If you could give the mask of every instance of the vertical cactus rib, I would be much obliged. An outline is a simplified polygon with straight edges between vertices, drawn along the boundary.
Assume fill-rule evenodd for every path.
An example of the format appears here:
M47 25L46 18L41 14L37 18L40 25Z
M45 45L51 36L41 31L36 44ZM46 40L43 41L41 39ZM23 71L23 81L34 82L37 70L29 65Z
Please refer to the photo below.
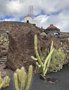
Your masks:
M27 84L25 90L29 90L31 83L33 71L33 68L31 64L29 67L28 73L28 77Z
M8 86L9 86L10 80L9 76L5 76L3 82L4 82L3 85L4 88Z
M55 49L52 49L46 58L44 64L44 69L43 70L45 71L46 66L49 61L50 58L54 50Z
M0 89L4 88L9 86L10 80L9 76L6 75L3 79L1 76L1 71L0 73Z
M17 69L16 71L19 82L21 82L22 74L21 69Z
M29 66L28 75L27 74L24 67L20 68L22 69L17 69L15 73L14 74L14 79L15 89L18 90L29 90L31 83L32 77L33 69L32 65Z
M45 68L45 70L43 74L45 76L46 75L50 64L51 58L51 54L53 53L54 49L53 50L49 57L48 62Z
M24 67L22 67L21 70L22 74L21 85L21 90L24 90L25 89L26 79L27 77L26 72Z
M49 54L44 57L43 54L43 52L42 52L39 54L37 46L38 42L37 44L38 40L37 42L37 35L35 33L34 38L34 48L36 56L36 58L37 62L36 62L39 69L40 73L42 73L42 76L45 76L48 70L50 63L52 54L54 50L53 46L53 42L52 40L50 50ZM44 59L44 60L43 61L43 59Z
M34 40L34 48L37 59L39 64L43 67L43 64L38 52L37 43L37 35L35 33Z
M45 60L44 65L43 71L44 77L46 73L47 73L49 65L50 65L51 57L54 50L53 45L53 40L51 43L50 51L48 55Z
M14 79L15 89L18 90L19 90L19 86L17 73L14 73Z
M50 52L53 48L53 40L51 43Z

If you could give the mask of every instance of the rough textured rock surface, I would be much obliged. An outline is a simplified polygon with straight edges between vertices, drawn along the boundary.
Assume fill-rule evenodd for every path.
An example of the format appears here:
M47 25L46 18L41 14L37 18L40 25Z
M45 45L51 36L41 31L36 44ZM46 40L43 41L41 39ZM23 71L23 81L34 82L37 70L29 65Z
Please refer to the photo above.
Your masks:
M0 37L0 69L2 65L3 66L2 62L3 63L5 63L7 59L7 63L6 63L8 67L14 70L17 68L22 66L23 65L27 68L29 64L31 64L35 65L35 61L34 63L32 59L31 60L31 55L35 55L33 45L33 38L35 33L39 34L38 35L39 43L38 41L38 46L39 50L43 50L42 49L50 47L51 41L52 39L54 42L54 47L59 48L62 41L62 45L63 49L67 55L67 58L65 59L69 60L69 42L68 37L69 39L69 33L63 33L62 31L61 36L61 38L54 37L50 37L47 35L45 36L39 33L42 33L40 32L42 29L43 28L39 28L34 25L36 24L31 25L33 24L25 23L25 24L21 22L0 22L0 34L1 34ZM1 33L1 31L3 31L4 30L5 32L9 32L10 31L9 35L8 33L9 37L9 42L10 41L9 45L8 56L8 61L7 58L7 51L8 41L7 41L8 39L4 38L5 36L5 34ZM44 32L44 29L43 30Z
M5 31L0 30L0 64L5 63L7 61L7 57L8 47L9 41L8 43L8 38L7 33L3 32Z
M34 34L38 34L39 36L40 31L35 27L33 27L35 26L28 23L27 24L23 24L22 28L20 30L19 28L16 30L9 31L11 32L8 34L9 38L9 46L8 55L7 66L13 70L14 70L19 67L23 66L27 67L29 64L33 64L34 66L34 63L32 59L31 58L32 55L34 55L34 46L33 48L34 44L33 46L34 41L33 43L34 39L33 41L34 35Z
M41 31L40 33L40 28L39 28L32 24L28 23L23 23L23 25L20 25L22 26L16 28L16 29L13 28L8 35L9 39L9 46L8 55L8 59L6 65L13 70L14 70L19 67L20 69L21 66L25 66L27 68L29 64L33 64L35 67L35 63L31 58L32 55L35 55L34 48L34 34L37 34L38 36L38 50L41 50L45 48L49 47L50 43L51 45L51 41L52 39L55 43L54 42L54 46L58 47L58 44L60 47L60 41L58 39L51 37L52 38L48 37L50 38L41 36L40 35Z

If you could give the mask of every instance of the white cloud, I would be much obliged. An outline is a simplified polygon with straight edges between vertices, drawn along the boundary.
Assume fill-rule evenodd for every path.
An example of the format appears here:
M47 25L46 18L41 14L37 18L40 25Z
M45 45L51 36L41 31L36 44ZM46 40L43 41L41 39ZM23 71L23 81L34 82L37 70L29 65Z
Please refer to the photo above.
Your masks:
M6 20L10 20L14 21L12 20L17 20L17 22L22 15L23 17L29 14L30 12L30 6L34 7L32 9L33 16L35 16L37 17L34 17L34 21L38 26L46 28L48 25L52 23L59 27L62 31L69 31L68 27L69 28L68 22L69 24L69 0L0 0L0 16L4 15L8 15L16 17L15 19L11 18L12 19L3 19ZM45 15L42 15L43 14Z
M21 20L17 17L6 18L8 17L1 19L0 20L1 21L18 21Z
M28 14L29 10L28 12L29 8L29 6L33 6L33 14L36 15L40 14L41 10L42 11L46 14L49 14L53 12L59 12L57 11L62 10L69 6L69 0L60 0L62 1L58 0L52 0L54 1L50 0L0 0L0 13L5 14L12 15L10 14L15 15L16 14L17 15L21 15L26 16L24 15ZM13 11L12 12L12 13L9 12ZM17 12L19 13L16 13Z
M18 1L10 1L12 2L8 2L6 6L7 6L7 8L11 14L11 11L13 13L18 12L16 13L20 13L20 12L22 8L22 3L21 3Z
M50 25L48 24L53 24L57 26L61 31L64 31L69 32L69 16L64 15L66 14L61 13L57 15L45 16L47 15L41 15L34 18L35 22L37 25L37 26L46 28Z
M44 27L44 29L47 24L46 23L49 17L50 16L44 15L40 15L34 18L34 22L35 22L37 26L42 27Z

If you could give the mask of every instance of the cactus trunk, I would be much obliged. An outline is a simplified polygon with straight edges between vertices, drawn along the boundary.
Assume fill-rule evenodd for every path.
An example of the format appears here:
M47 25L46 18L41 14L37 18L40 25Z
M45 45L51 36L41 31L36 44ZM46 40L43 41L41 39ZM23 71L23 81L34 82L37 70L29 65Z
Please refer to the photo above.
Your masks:
M39 72L42 73L42 76L45 76L48 70L50 63L52 54L54 50L53 45L53 41L52 41L49 54L48 55L44 57L42 51L39 56L39 54L37 46L38 42L37 44L37 35L35 35L34 38L34 48L36 56L36 61L38 62L36 62L39 69ZM32 57L32 59L33 59L33 58ZM44 60L43 61L43 59L44 59Z
M15 73L14 72L14 77L15 89L18 90L29 90L31 83L32 78L33 68L31 64L29 67L28 74L27 76L27 74L24 67L20 68L22 69L17 69Z
M28 74L28 78L26 88L25 90L29 90L31 84L32 76L33 72L32 74L33 71L33 68L31 64L29 67Z

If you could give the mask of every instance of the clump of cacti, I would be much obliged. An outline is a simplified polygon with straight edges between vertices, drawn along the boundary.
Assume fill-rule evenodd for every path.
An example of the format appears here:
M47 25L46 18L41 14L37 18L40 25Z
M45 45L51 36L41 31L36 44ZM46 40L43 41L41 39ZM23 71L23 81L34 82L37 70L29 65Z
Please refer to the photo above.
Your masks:
M1 73L0 71L0 89L4 88L9 86L10 80L9 76L6 75L4 78L2 78Z
M26 73L26 71L24 67L20 68L22 69L17 69L15 73L14 74L14 79L15 89L18 90L29 90L31 83L33 71L33 69L32 65L30 65L28 71L28 73Z
M66 58L65 60L66 56L64 52L61 48L57 49L54 49L54 51L52 55L51 62L49 68L49 72L55 72L60 71L63 67L63 65L67 63Z
M43 50L39 52L38 49L37 45L38 43L37 38L38 40L37 35L35 35L34 38L34 48L36 57L32 56L31 56L33 60L36 60L36 64L38 67L39 72L41 73L43 77L48 73L46 72L56 72L62 69L63 65L67 63L66 59L65 61L66 56L63 50L62 49L62 48L57 49L53 47L53 40L51 43L51 47L49 48L43 49Z
M34 47L36 58L34 56L30 56L32 57L32 59L36 60L36 63L38 67L39 71L42 75L44 78L48 70L50 63L52 54L54 50L53 45L53 41L52 41L49 54L46 56L42 56L44 59L44 61L41 57L41 54L39 54L37 45L38 43L37 39L37 35L35 35L34 38Z

